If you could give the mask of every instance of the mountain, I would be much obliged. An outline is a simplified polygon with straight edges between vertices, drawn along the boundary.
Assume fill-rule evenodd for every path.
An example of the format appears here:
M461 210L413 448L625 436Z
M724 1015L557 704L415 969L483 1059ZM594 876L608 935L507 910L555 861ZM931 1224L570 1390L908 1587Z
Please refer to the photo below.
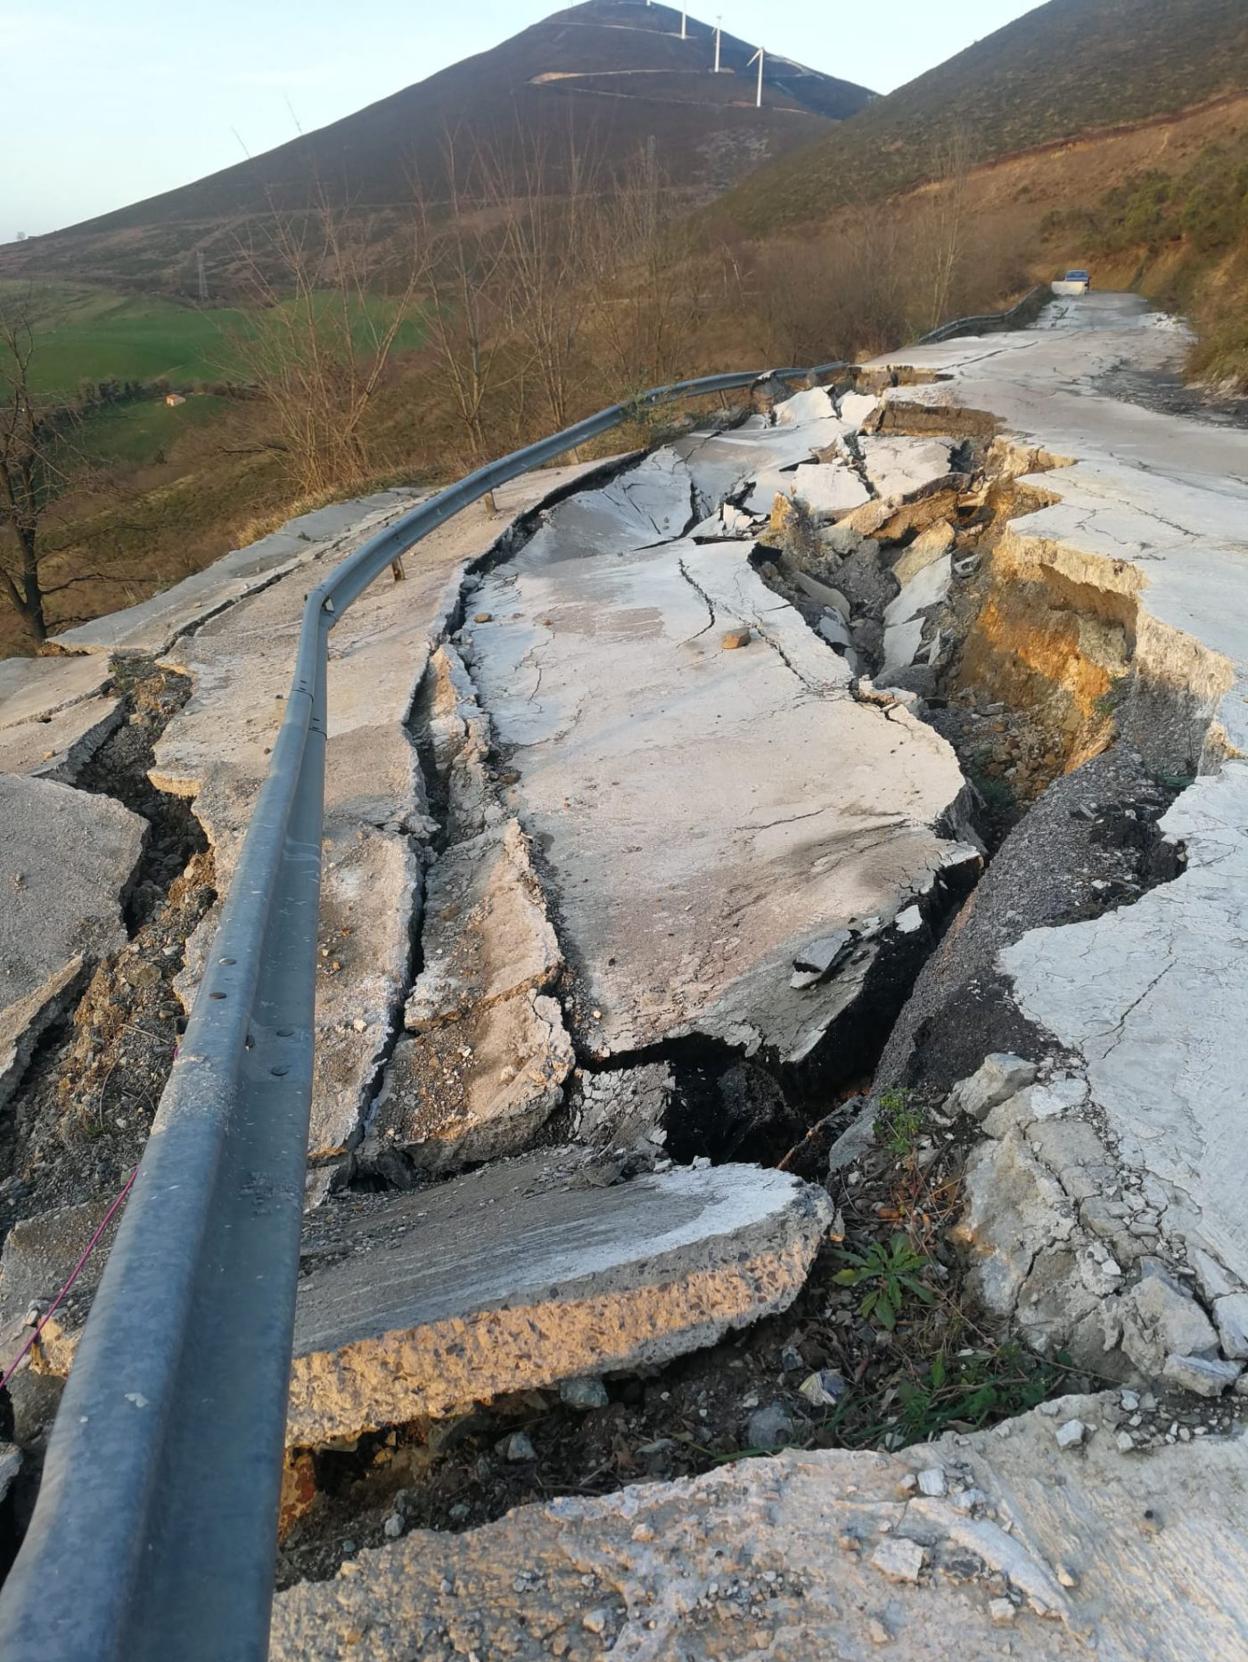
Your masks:
M1163 119L1248 88L1248 3L1244 0L1050 0L888 96L878 99L832 133L757 170L716 206L738 226L756 234L818 219L852 203L868 202L908 189L957 165L973 165Z
M873 93L780 57L765 57L761 108L756 108L755 46L723 33L719 74L714 73L714 28L690 17L681 39L681 11L636 0L585 0L484 51L331 125L194 183L0 252L0 271L83 278L189 290L198 249L212 267L251 216L306 209L315 194L350 205L354 215L400 215L412 202L413 179L434 203L446 195L445 145L452 133L460 154L484 145L505 169L537 141L548 151L552 186L558 189L558 157L569 145L616 165L653 140L662 169L691 199L705 201L759 163L809 141L868 105Z

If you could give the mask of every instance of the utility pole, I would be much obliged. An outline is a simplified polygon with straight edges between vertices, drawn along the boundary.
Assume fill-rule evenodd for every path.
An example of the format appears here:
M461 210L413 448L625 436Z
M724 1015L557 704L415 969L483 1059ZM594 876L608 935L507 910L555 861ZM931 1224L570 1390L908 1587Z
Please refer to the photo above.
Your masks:
M748 61L747 68L754 63L758 62L758 74L756 100L756 108L761 108L763 99L763 82L765 55L764 49L760 47L753 58Z

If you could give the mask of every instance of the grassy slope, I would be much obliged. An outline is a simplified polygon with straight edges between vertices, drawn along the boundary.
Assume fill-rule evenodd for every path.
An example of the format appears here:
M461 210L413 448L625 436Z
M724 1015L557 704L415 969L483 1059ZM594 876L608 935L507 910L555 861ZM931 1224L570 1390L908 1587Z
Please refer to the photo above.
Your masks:
M40 284L32 290L26 283L0 282L0 305L8 297L22 302L29 293L39 338L34 366L38 390L51 395L73 395L82 382L110 379L152 381L163 377L180 384L223 379L227 372L229 331L242 323L242 312L230 310L202 310L163 299L128 295L109 289L70 284Z
M0 307L8 298L31 305L39 338L33 367L36 389L49 396L74 397L82 383L111 379L149 382L164 378L180 388L247 378L246 353L239 347L249 328L249 314L242 308L202 307L153 296L138 296L99 286L57 282L33 284L0 280ZM398 344L403 350L419 346L423 332L415 320L401 329ZM379 299L360 309L360 328L365 327L365 310L379 324L386 318L386 301Z
M1248 7L1243 0L1052 0L868 108L825 138L757 171L721 201L718 212L754 235L817 219L849 203L876 201L940 173L943 156L959 142L974 162L1170 114L1248 85Z

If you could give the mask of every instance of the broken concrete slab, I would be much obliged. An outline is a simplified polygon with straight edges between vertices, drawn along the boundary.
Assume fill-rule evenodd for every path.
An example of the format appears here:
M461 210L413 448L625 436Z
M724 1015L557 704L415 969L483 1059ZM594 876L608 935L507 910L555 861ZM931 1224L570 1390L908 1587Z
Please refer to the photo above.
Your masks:
M817 453L839 442L850 429L850 424L826 409L831 404L824 389L813 389L819 396L812 404L788 408L777 405L775 423L756 415L734 429L708 434L695 431L674 441L671 448L686 462L700 498L709 512L762 473L788 468L814 459ZM824 413L809 414L810 408Z
M78 653L161 655L178 636L277 578L327 553L344 554L352 545L418 504L424 493L407 490L388 490L367 497L331 504L295 518L269 535L224 557L139 604L74 627L55 637L56 646Z
M1248 1280L1248 1224L1240 1200L1245 1173L1241 1135L1242 1085L1236 1036L1248 1031L1248 985L1243 972L1244 878L1248 873L1248 766L1229 760L1218 777L1202 779L1181 797L1160 823L1163 831L1186 848L1186 869L1173 881L1142 896L1139 903L1060 930L1032 932L1003 955L1022 1010L1087 1057L1089 1086L1119 1138L1127 1166L1148 1171L1168 1188L1170 1225L1204 1242L1240 1281Z
M5 899L0 911L0 1104L15 1088L40 1032L64 1007L81 975L106 955L125 944L126 933L121 904L141 854L147 823L111 798L83 793L47 780L0 774L0 891Z
M787 1307L801 1287L832 1213L825 1194L782 1173L743 1166L674 1170L603 1189L581 1181L584 1153L558 1149L499 1164L422 1192L328 1202L308 1225L298 1301L287 1442L305 1447L424 1416L442 1416L503 1393L659 1363L715 1342L723 1334Z
M108 1211L112 1200L103 1198L47 1212L16 1222L7 1234L0 1260L0 1327L17 1349L29 1330L28 1316L49 1310ZM58 1378L66 1377L121 1220L119 1212L109 1225L72 1287L42 1330L30 1363L35 1372Z
M562 1100L562 1086L575 1061L558 1000L522 988L481 1009L444 1019L418 1035L400 1038L386 1070L384 1083L366 1128L369 1146L399 1148L416 1169L444 1174L475 1162L497 1158L524 1148Z
M955 543L955 533L952 525L947 520L941 520L924 530L908 545L892 567L893 575L902 589L922 570L953 550Z
M839 399L839 413L842 419L848 423L853 431L860 430L880 407L880 400L877 396L850 391Z
M474 1009L484 1009L517 992L547 988L562 968L562 958L533 869L528 843L515 820L452 846L437 859L427 878L422 940L423 966L406 1004L405 1026L415 1033Z
M543 866L576 985L568 1016L579 1045L598 1060L697 1031L753 1052L765 1044L794 1061L807 1055L860 990L876 949L867 945L840 977L803 990L790 987L794 953L809 939L874 918L886 922L958 861L977 859L937 831L962 793L961 773L946 743L908 714L860 704L849 694L850 669L752 569L748 545L673 543L612 558L578 558L575 536L560 544L557 512L541 545L532 543L486 578L478 595L493 621L473 631L472 672L513 775L506 800L543 853ZM730 654L719 647L727 626L751 630L751 644Z
M545 995L564 965L533 867L529 844L515 819L502 808L488 763L490 729L463 664L453 646L438 650L422 691L419 718L431 744L447 839L427 879L421 942L422 968L406 1006L405 1025L417 1037L399 1040L366 1130L365 1158L401 1149L409 1166L442 1172L524 1148L560 1101L562 1084L572 1066L572 1049L557 1002Z
M695 519L692 476L681 457L669 446L653 452L599 488L580 491L558 505L547 519L558 521L557 531L546 525L539 526L531 539L540 548L548 535L553 535L561 547L572 541L582 554L620 551L648 546L684 535Z
M870 494L855 469L845 462L823 462L799 465L793 472L790 493L805 504L817 519L834 519L869 501Z
M121 723L123 700L116 696L97 696L73 703L53 714L0 727L0 772L45 778L73 785L106 738Z
M666 1141L664 1123L673 1095L674 1076L669 1063L652 1063L580 1075L580 1096L574 1123L574 1134L578 1142L592 1148L623 1151L660 1149Z
M478 503L422 541L400 584L384 574L354 605L330 637L328 683L329 712L315 1076L309 1147L314 1158L331 1158L356 1139L376 1077L387 1056L409 981L420 884L419 842L433 829L408 720L433 649L458 609L466 565L485 555L521 516L602 463L539 472L498 490L496 515ZM163 660L193 680L192 696L158 740L151 777L159 788L194 797L195 813L212 842L219 890L228 885L284 709L306 592L340 560L345 544L334 543L297 570L246 598L177 643ZM179 990L189 1003L218 920L214 909L191 939Z
M865 472L877 495L884 500L902 499L931 489L948 479L953 472L951 444L943 440L869 436L859 441Z
M43 721L74 704L97 697L104 692L112 676L106 659L55 655L30 658L8 658L0 661L0 731L30 721Z
M595 1499L571 1497L519 1508L496 1522L456 1536L415 1529L402 1540L348 1560L332 1580L292 1588L275 1602L272 1649L275 1662L344 1658L387 1662L418 1647L429 1662L449 1662L468 1650L533 1662L557 1652L570 1662L597 1662L606 1655L705 1661L749 1655L796 1662L827 1656L863 1659L895 1649L913 1662L993 1662L1007 1652L1018 1662L1082 1662L1092 1650L1101 1662L1189 1662L1193 1656L1237 1656L1248 1650L1248 1439L1237 1433L1159 1449L1146 1457L1116 1449L1116 1397L1066 1399L1057 1410L1088 1428L1078 1449L1057 1446L1054 1416L1033 1412L1001 1427L888 1454L832 1450L737 1462L694 1480L638 1485ZM920 1473L943 1472L946 1494L918 1493ZM884 1542L902 1548L879 1561Z

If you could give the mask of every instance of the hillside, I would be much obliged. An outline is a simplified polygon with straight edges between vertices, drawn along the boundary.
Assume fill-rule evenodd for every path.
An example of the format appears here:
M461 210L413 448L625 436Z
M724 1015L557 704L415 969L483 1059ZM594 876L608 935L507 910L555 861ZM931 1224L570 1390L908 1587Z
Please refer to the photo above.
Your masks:
M682 40L680 11L635 0L587 0L338 122L181 188L0 252L0 274L86 278L193 293L197 250L205 254L210 276L225 269L248 217L277 210L298 213L319 193L375 220L409 212L416 180L425 199L436 203L447 195L444 146L453 132L460 155L484 145L504 169L521 167L523 153L544 145L552 188L559 188L559 159L573 142L579 155L617 166L652 139L671 182L697 200L707 200L758 164L806 143L870 102L868 90L777 57L766 60L762 109L755 108L754 45L723 34L720 75L714 73L714 27L692 18Z
M722 200L716 212L753 235L815 220L850 204L870 202L907 189L956 165L979 163L1177 114L1248 86L1248 9L1243 0L1051 0L869 107L827 136L758 170Z

